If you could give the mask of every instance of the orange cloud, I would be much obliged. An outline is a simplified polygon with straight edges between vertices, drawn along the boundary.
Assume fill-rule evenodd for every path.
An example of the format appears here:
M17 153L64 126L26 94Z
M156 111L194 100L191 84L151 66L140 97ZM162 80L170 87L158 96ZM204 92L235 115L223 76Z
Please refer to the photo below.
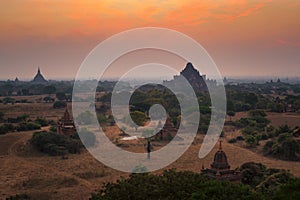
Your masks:
M76 30L87 35L91 35L106 32L114 32L130 28L144 26L184 27L196 27L206 22L216 21L225 21L229 22L240 18L249 16L262 9L267 1L260 1L256 0L251 2L244 0L222 0L218 1L212 0L188 0L184 2L180 0L164 0L166 1L152 0L143 1L137 0L124 1L118 0L74 0L48 1L28 0L21 3L12 2L9 0L2 0L0 4L2 4L0 10L7 14L1 20L2 27L16 27L20 26L29 28L29 32L24 29L20 31L30 35L43 35L47 37L55 37L72 33ZM7 33L8 37L11 34Z
M261 9L266 6L266 4L270 2L271 1L267 0L265 1L261 1L257 3L251 2L253 3L246 3L244 0L244 3L241 3L237 6L231 5L233 6L227 7L227 10L225 14L216 14L216 16L215 17L220 20L223 21L232 22L230 21L236 20L243 17L247 17L252 15L254 14Z

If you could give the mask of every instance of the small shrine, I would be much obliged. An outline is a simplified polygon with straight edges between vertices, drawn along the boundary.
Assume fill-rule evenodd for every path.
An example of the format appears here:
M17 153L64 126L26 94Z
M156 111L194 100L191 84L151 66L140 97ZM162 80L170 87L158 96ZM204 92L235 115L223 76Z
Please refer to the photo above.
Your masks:
M67 107L64 114L64 115L58 122L57 129L57 133L63 135L69 136L73 136L76 132L76 128L74 122L69 113Z
M226 180L235 182L239 182L240 180L240 171L238 170L234 170L230 169L230 166L227 160L227 158L226 154L222 149L222 141L220 141L219 148L219 149L215 154L213 163L212 163L210 168L204 168L204 165L202 165L202 167L201 174L209 178L219 180Z

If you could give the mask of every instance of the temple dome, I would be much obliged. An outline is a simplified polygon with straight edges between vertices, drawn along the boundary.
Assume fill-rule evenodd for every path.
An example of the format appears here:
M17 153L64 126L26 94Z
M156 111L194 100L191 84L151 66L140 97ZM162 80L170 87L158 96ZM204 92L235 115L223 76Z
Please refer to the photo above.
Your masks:
M230 166L228 163L226 154L222 149L222 141L220 141L220 144L219 149L215 154L213 162L211 165L211 168L204 168L204 165L202 165L201 174L209 178L213 179L222 180L226 180L239 182L241 178L240 175L240 171L238 170L232 170L231 171Z
M219 149L215 154L213 163L211 165L212 168L215 169L230 169L230 165L228 163L226 154L222 149L221 140L220 143Z

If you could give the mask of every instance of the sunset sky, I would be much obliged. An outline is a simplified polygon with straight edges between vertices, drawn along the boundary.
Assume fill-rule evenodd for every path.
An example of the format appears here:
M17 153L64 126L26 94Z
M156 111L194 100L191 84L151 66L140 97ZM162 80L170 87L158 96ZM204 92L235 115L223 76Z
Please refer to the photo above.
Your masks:
M100 42L112 35L128 29L149 26L170 28L181 32L191 37L200 43L209 53L219 68L223 76L272 76L276 77L295 76L300 76L300 0L294 0L177 0L65 0L0 0L0 7L0 79L4 80L18 77L23 80L32 78L39 65L43 73L48 79L73 79L81 63L89 52Z

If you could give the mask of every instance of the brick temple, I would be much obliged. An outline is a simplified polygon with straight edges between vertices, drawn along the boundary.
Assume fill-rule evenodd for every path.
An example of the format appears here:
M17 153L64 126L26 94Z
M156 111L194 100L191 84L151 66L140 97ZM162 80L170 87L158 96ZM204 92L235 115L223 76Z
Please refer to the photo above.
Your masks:
M174 88L175 90L180 89L180 87L182 84L182 78L185 78L189 83L192 87L194 89L195 93L200 93L206 91L208 91L208 89L207 85L216 85L216 81L214 80L210 80L206 78L206 75L201 75L199 71L194 67L192 63L188 62L185 67L180 73L180 75L175 75L172 80L162 82L164 83L162 84L168 87Z
M209 178L219 180L226 180L235 182L239 182L241 177L240 176L240 171L238 170L234 170L230 169L230 166L227 160L227 158L226 154L222 149L222 141L220 141L219 148L219 149L215 154L213 163L212 163L210 168L204 168L204 165L202 165L202 167L201 174Z
M76 128L74 122L69 113L67 107L64 114L64 115L58 122L57 129L57 133L63 135L69 136L73 136L76 132Z

